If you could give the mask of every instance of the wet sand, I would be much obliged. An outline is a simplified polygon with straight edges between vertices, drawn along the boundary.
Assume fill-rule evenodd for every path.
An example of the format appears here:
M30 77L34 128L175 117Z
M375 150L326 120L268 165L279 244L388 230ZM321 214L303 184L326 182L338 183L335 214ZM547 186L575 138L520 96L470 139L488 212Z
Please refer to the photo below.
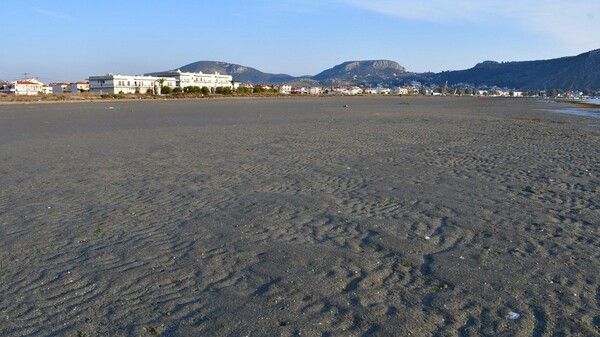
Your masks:
M597 120L541 111L551 104L528 100L461 98L331 98L173 101L0 105L0 336L591 336L600 335L600 155L600 131Z

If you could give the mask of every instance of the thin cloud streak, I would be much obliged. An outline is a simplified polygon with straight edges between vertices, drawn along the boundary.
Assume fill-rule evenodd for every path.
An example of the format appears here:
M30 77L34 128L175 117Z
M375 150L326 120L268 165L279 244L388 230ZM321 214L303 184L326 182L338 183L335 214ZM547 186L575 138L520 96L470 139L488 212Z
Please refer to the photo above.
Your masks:
M68 17L67 16L61 13L44 9L36 8L32 8L34 7L28 9L38 14L46 17L63 18L63 19Z
M457 0L451 2L439 0L420 1L388 0L335 0L339 3L407 20L423 21L447 24L459 22L464 22L482 25L499 25L500 34L502 25L511 24L518 27L526 33L539 34L554 41L574 48L587 49L600 48L600 39L597 33L600 29L600 0L576 0L572 1L556 0L547 0L542 2L529 0L508 3L504 1L492 0L485 1Z

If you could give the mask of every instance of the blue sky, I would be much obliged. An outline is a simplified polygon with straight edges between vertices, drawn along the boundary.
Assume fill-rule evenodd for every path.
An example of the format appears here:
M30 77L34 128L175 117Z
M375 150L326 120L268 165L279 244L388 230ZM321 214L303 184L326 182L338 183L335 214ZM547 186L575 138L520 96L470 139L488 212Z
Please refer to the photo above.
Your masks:
M17 80L26 72L44 81L76 81L107 72L133 74L172 69L200 60L223 61L253 67L265 72L298 75L312 75L345 61L373 59L388 59L398 62L408 70L418 72L467 69L484 60L509 61L544 59L576 55L600 47L600 0L499 1L495 0L411 1L395 0L288 0L170 1L166 0L88 1L49 1L29 0L25 1L7 1L2 4L0 14L3 30L0 52L0 80Z

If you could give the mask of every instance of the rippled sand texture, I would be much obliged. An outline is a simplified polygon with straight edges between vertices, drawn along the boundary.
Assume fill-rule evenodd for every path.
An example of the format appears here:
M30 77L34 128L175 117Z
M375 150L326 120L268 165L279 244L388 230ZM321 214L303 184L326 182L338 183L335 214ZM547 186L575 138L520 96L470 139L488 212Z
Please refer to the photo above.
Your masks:
M600 336L600 243L599 176L600 129L596 120L536 111L548 105L531 100L390 98L354 98L129 102L0 106L0 336L14 336L392 336ZM521 314L515 321L508 318L509 312Z

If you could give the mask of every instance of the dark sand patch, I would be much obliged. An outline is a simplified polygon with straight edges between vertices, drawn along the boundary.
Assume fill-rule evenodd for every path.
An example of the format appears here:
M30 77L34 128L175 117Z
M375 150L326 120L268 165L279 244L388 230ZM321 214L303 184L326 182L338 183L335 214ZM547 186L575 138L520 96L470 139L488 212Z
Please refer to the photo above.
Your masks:
M325 99L174 101L0 106L0 336L126 336L130 335L199 336L482 336L591 336L600 334L599 147L600 131L583 118L536 111L545 105L530 100L391 98L329 98ZM522 314L518 320L507 319L510 312Z

